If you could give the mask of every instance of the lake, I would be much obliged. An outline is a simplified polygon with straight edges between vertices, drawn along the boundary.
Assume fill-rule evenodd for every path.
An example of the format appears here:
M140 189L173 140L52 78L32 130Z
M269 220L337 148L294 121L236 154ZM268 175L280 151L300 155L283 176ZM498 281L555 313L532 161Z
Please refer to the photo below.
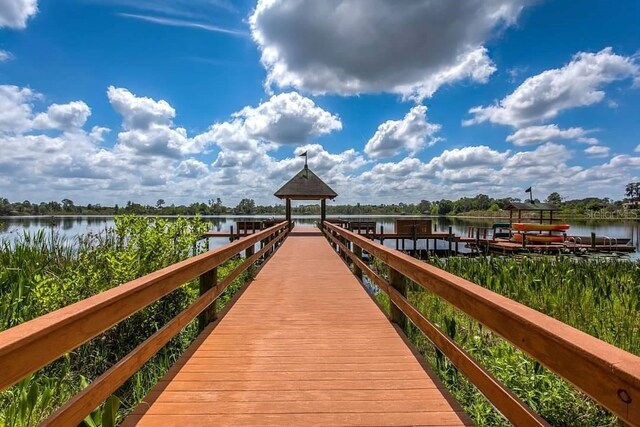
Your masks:
M83 216L68 216L46 217L8 217L0 218L0 238L8 238L12 240L24 232L34 232L41 229L56 231L69 238L89 232L96 232L114 226L113 217ZM567 220L571 225L568 235L588 236L593 231L599 236L606 236L614 238L631 238L636 250L640 252L640 222L631 220ZM468 227L473 226L490 226L501 219L482 218L423 217L432 219L437 231L447 231L450 225L453 230L454 234L466 236ZM251 220L269 218L269 216L204 216L203 219L211 224L210 229L216 231L229 231L237 220ZM343 215L328 217L352 220L377 221L377 230L383 225L385 232L392 232L394 228L394 222L396 218L408 219L413 217L407 216L367 216ZM312 225L318 222L320 216L293 216L295 223L303 225ZM215 238L210 240L212 247L221 246L229 241L225 238ZM395 246L394 241L385 241L386 246ZM439 242L439 248L445 249L446 242ZM425 247L422 241L418 248Z

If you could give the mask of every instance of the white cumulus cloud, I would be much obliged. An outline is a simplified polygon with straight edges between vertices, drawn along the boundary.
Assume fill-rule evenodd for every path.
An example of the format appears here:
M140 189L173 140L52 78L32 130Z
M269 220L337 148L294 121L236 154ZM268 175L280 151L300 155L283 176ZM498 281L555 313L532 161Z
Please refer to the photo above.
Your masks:
M459 169L471 167L499 165L505 162L511 152L507 151L502 153L498 151L494 150L487 146L467 146L467 147L445 150L441 155L436 157L431 160L430 164L448 169Z
M65 130L82 128L91 114L91 110L87 104L82 101L74 101L67 104L53 104L48 108L47 112L38 114L34 119L33 124L34 128L41 129L54 129Z
M421 105L412 108L405 116L402 120L390 120L381 124L373 136L367 143L364 150L371 158L385 158L392 157L406 151L413 156L427 145L431 146L441 139L434 136L442 127L437 124L429 123L427 119L427 108Z
M11 85L0 85L0 132L13 133L19 133L30 129L32 125L33 113L32 114L33 102L40 96L28 88L22 88Z
M531 126L519 129L505 139L517 146L521 146L532 145L562 139L574 140L589 144L598 144L598 139L586 136L591 132L579 127L574 127L566 129L560 129L556 124L548 125Z
M176 169L176 174L178 177L191 178L196 178L204 176L209 172L207 165L200 161L196 159L191 158L185 160L181 162Z
M13 55L11 52L4 50L0 49L0 63L9 61L9 60L13 59Z
M144 130L148 129L153 125L163 125L167 126L172 124L172 119L175 118L176 113L166 100L156 101L150 98L136 96L127 89L110 86L107 91L107 95L110 102L115 111L119 113L123 118L123 127L126 129L139 129Z
M328 134L342 129L342 123L338 117L322 109L311 100L295 92L273 95L271 98L255 107L247 106L232 115L230 121L214 123L207 132L197 136L190 142L190 152L201 151L214 144L221 149L213 166L225 168L249 167L265 156L268 151L274 150L283 145L301 145L308 144L312 138Z
M317 106L311 99L302 96L294 91L273 96L267 101L255 107L247 106L232 116L236 119L242 121L244 129L249 136L279 144L297 144L306 143L309 138L322 135L341 130L342 126L339 118Z
M38 10L37 4L37 0L2 0L0 3L0 28L4 28L4 27L16 29L22 29L26 28L28 19L36 14Z
M590 156L588 157L608 157L610 150L610 148L605 146L598 145L594 145L584 150L586 154Z
M347 95L363 93L390 92L417 100L429 97L443 85L463 80L484 83L496 69L483 44L504 29L516 23L520 13L532 0L482 0L448 1L416 0L401 2L393 0L287 0L260 0L249 20L253 37L261 51L261 61L268 73L266 87L292 87L315 94L333 93Z
M520 127L554 118L564 110L592 105L603 100L606 95L602 88L612 82L640 75L640 68L633 58L615 54L610 47L596 53L580 52L575 55L570 62L561 68L548 70L527 79L512 93L493 105L482 107L474 107L469 111L475 117L463 123L467 125L488 121L500 124Z

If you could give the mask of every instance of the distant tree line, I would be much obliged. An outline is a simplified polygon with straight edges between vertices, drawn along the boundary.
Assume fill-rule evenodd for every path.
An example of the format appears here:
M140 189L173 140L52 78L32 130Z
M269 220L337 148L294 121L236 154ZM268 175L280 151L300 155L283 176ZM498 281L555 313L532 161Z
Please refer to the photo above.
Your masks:
M39 215L108 215L127 214L150 215L223 215L227 214L242 215L285 215L285 205L257 205L253 199L247 198L243 199L234 207L225 206L220 198L210 199L207 203L195 202L188 205L167 205L164 199L159 199L155 205L141 204L129 201L123 206L104 206L97 204L78 205L66 198L59 201L32 203L27 200L20 202L11 202L5 198L0 198L0 216ZM418 203L374 204L334 205L330 203L327 207L327 214L334 215L438 215L487 214L496 213L511 202L522 202L520 198L501 198L495 199L483 194L472 197L463 197L454 201L446 199L435 201L422 200ZM628 183L625 189L626 199L617 201L606 198L589 197L581 199L566 200L557 192L550 193L544 201L558 205L564 213L581 215L593 210L618 210L631 205L640 207L640 182ZM320 215L320 204L293 206L293 215Z

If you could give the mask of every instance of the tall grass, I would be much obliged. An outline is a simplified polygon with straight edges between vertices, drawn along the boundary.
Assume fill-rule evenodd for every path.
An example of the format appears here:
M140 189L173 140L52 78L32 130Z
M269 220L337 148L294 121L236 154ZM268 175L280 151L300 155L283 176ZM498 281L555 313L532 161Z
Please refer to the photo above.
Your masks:
M577 260L569 257L547 258L487 258L468 258L431 259L432 264L542 312L629 352L640 355L640 263L621 260ZM517 395L554 426L601 426L616 425L615 417L560 378L472 319L431 293L411 283L408 297L412 304L436 324ZM479 426L500 426L508 424L486 400L418 330L411 326L409 336L433 367L445 384ZM388 299L378 293L378 298L388 307ZM378 269L385 270L378 262Z
M204 249L197 241L208 227L200 218L175 220L129 216L115 218L116 227L66 240L54 232L25 233L13 241L0 240L0 330L6 329L86 298L189 257L193 253ZM159 300L6 391L0 394L0 426L22 427L35 425L155 332L198 297L198 283L191 282ZM83 423L88 426L114 425L138 403L184 351L197 335L197 325L194 321L172 340L102 406L96 409ZM223 302L249 278L246 274L238 278L223 297ZM217 270L222 278L242 260L234 259Z

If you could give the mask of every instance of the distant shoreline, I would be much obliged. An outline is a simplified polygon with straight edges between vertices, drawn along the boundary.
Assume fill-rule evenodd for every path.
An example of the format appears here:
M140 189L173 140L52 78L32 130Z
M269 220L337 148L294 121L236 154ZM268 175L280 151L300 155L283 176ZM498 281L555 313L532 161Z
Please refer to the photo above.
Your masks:
M430 218L465 219L476 219L509 220L510 216L506 213L471 213L439 215L417 214L334 214L328 215L328 218L409 218L413 217ZM554 221L559 220L575 220L601 222L609 222L640 221L640 213L636 213L636 217L615 215L594 215L594 216L557 213L554 217ZM60 214L56 215L22 215L0 216L0 220L25 219L54 219L97 218L111 219L121 215L89 214ZM221 214L219 215L200 215L201 218L262 218L283 217L283 215L253 214ZM166 218L194 218L198 215L164 215L140 214L138 216ZM292 218L320 218L320 215L314 215L294 214ZM521 219L527 221L538 221L538 218L534 216L521 217Z

